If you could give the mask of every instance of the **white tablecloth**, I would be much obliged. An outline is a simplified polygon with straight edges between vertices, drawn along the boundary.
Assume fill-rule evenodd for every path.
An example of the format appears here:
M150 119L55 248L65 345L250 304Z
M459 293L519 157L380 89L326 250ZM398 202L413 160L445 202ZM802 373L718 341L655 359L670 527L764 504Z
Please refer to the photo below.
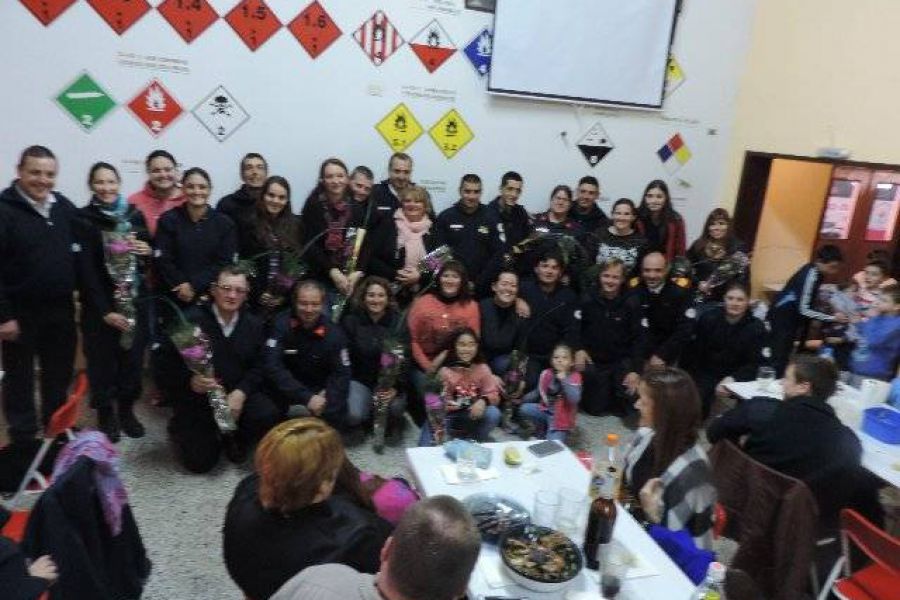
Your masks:
M407 448L407 457L420 489L428 496L446 494L461 500L472 494L487 492L502 494L517 500L530 511L534 508L534 494L541 489L556 489L564 487L587 491L589 482L589 473L571 451L567 450L539 459L534 457L525 447L536 442L509 442L485 444L493 450L492 467L500 473L498 478L473 483L449 485L440 472L441 466L451 462L439 447ZM620 597L629 600L688 600L695 588L687 578L640 526L625 510L619 510L613 537L631 551L654 575L626 580ZM502 587L490 587L485 577L496 572L501 560L495 547L484 543L478 564L470 580L469 595L473 600L485 595L525 597L533 599L564 599L564 593L536 593L513 584ZM597 575L582 572L569 590L598 591ZM518 446L525 463L518 467L509 467L503 462L502 450L510 444ZM587 500L584 505L585 515L588 508ZM574 540L580 545L582 536Z
M892 445L884 443L863 432L860 427L860 412L863 408L858 390L844 384L839 384L838 392L829 401L839 418L854 431L861 443L862 449L861 463L863 467L895 487L900 488L900 445ZM746 399L756 396L766 396L781 399L782 397L780 385L776 384L774 390L762 391L757 380L748 382L733 382L725 385L729 390L742 399Z

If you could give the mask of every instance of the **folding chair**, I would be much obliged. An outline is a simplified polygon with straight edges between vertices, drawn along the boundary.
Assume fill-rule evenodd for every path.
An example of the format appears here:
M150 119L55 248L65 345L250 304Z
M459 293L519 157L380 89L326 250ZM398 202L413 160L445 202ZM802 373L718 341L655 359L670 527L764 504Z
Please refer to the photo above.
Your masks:
M824 600L832 593L841 600L900 600L900 540L881 530L852 509L843 509L840 514L841 530L842 555L836 562L817 600ZM850 562L850 541L873 562L853 572ZM839 578L842 571L844 576Z
M49 485L47 479L40 473L39 468L55 439L64 432L70 441L75 437L72 431L78 420L81 403L88 389L88 381L86 373L82 372L77 375L73 389L65 403L58 407L51 417L44 431L42 444L36 455L32 461L17 491L7 503L7 508L13 512L27 493L42 493ZM33 481L37 484L38 489L28 489Z

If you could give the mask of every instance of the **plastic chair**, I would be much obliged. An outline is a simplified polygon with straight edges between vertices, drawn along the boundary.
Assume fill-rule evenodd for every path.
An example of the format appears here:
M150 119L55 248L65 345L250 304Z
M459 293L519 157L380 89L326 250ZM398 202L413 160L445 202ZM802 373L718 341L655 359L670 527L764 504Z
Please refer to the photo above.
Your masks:
M841 530L842 555L836 562L818 598L824 600L832 593L841 600L900 600L900 539L890 535L878 528L852 509L843 509L840 514ZM873 562L853 572L850 562L850 541ZM842 571L844 576L839 578Z
M40 473L39 468L55 439L64 432L70 441L75 437L72 430L78 420L81 403L88 390L88 381L86 373L82 372L77 375L73 389L65 403L58 407L51 417L44 431L42 444L30 465L16 493L8 502L8 507L11 511L16 508L26 494L43 492L49 485L47 479ZM37 483L38 489L34 490L28 488L33 482Z

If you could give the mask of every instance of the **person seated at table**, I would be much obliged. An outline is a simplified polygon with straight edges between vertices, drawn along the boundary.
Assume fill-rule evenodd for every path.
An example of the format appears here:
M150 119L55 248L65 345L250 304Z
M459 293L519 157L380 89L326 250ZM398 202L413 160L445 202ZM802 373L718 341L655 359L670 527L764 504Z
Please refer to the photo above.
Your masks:
M749 292L742 283L734 282L727 286L724 296L724 306L711 309L700 316L695 327L693 338L685 355L685 367L694 379L701 396L704 419L708 416L715 397L726 397L730 395L725 385L735 381L753 381L760 366L767 363L769 352L766 343L767 334L764 323L755 317L749 309Z
M710 422L706 432L710 444L726 438L740 444L749 457L789 476L803 480L810 488L819 503L821 517L824 523L835 525L839 509L847 505L859 475L862 447L853 430L842 424L827 401L836 392L838 375L835 365L828 359L806 355L796 355L788 365L782 382L784 401L766 397L755 397L747 400Z
M317 416L339 429L358 426L361 421L351 420L352 416L347 414L347 398L351 376L350 359L345 335L342 329L324 317L325 287L316 280L304 280L296 286L293 293L293 306L276 318L264 352L264 368L267 381L273 389L273 396L284 413Z
M851 371L856 375L889 381L896 375L900 361L900 285L883 288L873 309L875 315L855 325L858 336L852 355Z
M563 343L554 348L551 358L551 367L541 372L538 383L538 388L525 396L519 409L521 416L533 423L539 437L565 443L569 434L576 426L578 407L582 394L582 374L572 370L575 363L573 349Z
M449 437L475 440L481 442L489 441L488 436L501 421L501 413L497 406L499 402L499 380L491 372L481 352L477 333L472 328L464 328L457 331L450 337L442 354L446 356L438 373L442 388L441 398L446 412L444 430ZM431 446L433 438L431 427L427 422L422 428L420 446Z
M229 575L247 596L256 600L267 600L289 579L309 565L340 563L364 573L377 573L379 566L379 552L391 533L391 526L355 496L335 491L338 476L346 457L339 433L320 420L308 417L283 422L272 429L259 444L255 457L255 472L239 483L228 506L223 528L223 555Z
M624 469L624 486L628 495L639 499L647 519L674 531L687 530L698 547L711 549L712 541L713 509L717 498L709 461L698 438L701 421L701 403L694 383L685 371L672 367L648 368L639 386L638 399L635 405L640 413L638 432L625 452Z
M367 575L341 564L323 564L309 567L285 583L272 600L452 600L464 597L481 549L480 535L471 516L459 501L449 496L441 495L422 500L408 510L382 549L380 569L376 575Z
M209 291L213 303L193 307L184 313L184 320L200 329L209 341L215 378L190 372L178 348L168 341L160 351L161 390L173 407L173 415L168 427L179 458L185 468L194 473L206 473L215 466L223 449L231 462L242 462L246 457L248 447L280 419L279 409L264 392L261 358L266 335L263 322L246 307L248 281L245 273L233 266L222 268ZM207 393L221 387L239 429L232 434L222 435L216 423Z
M647 324L647 342L645 346L644 357L650 367L671 366L677 364L683 350L691 338L696 312L691 305L691 297L689 292L669 279L669 265L664 255L659 252L651 252L644 257L641 264L641 281L632 293L639 298Z

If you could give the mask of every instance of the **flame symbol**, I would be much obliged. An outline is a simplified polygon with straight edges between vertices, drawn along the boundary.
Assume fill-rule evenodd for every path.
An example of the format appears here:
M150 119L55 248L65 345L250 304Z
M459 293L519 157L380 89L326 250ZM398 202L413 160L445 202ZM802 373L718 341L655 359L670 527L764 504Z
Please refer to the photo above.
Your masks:
M149 89L145 98L147 110L154 112L164 112L166 109L166 102L165 95L159 86L153 84Z
M436 30L431 30L428 36L427 40L427 44L432 47L438 47L440 44L440 37Z
M491 55L492 47L492 43L491 38L488 32L484 31L478 40L477 47L477 51L478 55L483 57Z

